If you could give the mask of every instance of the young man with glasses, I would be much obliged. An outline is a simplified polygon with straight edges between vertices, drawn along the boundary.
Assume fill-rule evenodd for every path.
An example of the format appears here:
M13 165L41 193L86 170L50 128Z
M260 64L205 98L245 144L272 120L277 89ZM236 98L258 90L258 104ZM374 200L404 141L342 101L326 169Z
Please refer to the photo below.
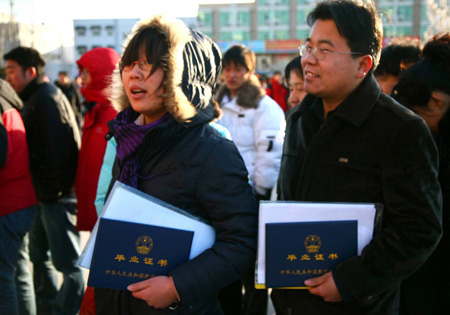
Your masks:
M405 109L388 96L382 94L372 73L378 62L381 47L382 27L372 3L346 0L320 2L308 16L308 23L312 28L310 35L300 50L305 81L304 88L308 94L299 106L294 109L288 120L278 187L279 199L290 201L379 203L383 205L383 223L361 254L339 264L332 271L322 276L304 281L309 290L273 290L272 298L278 314L396 314L398 310L398 289L401 282L424 262L431 253L441 235L441 193L437 177L437 152L431 136L422 119Z

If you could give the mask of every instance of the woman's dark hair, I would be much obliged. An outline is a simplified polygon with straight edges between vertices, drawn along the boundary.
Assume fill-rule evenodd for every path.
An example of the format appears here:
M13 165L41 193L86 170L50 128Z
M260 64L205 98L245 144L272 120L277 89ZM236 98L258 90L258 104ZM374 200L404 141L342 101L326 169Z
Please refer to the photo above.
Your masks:
M299 77L303 79L304 78L303 73L301 62L301 56L298 56L294 58L286 65L285 70L285 78L286 84L289 84L290 77L291 73L291 71L294 71Z
M416 46L408 45L400 45L394 44L386 47L382 50L379 64L374 73L375 76L387 75L400 76L401 72L405 70L407 66L412 64L420 60L421 56L420 48Z
M157 68L162 67L162 68L166 74L168 70L167 67L168 67L167 62L164 61L167 56L170 44L165 35L155 28L147 27L143 27L137 31L134 37L129 42L122 56L121 63L123 65L130 65L139 59L140 52L144 47L147 60L147 62L153 65L150 75L152 75Z
M414 106L424 107L428 105L433 91L440 91L450 96L450 33L441 35L437 35L425 45L422 53L423 57L421 60L410 67L400 76L400 80L394 88L392 95L397 101L407 107L416 107Z
M376 68L379 60L382 40L382 26L381 21L377 14L374 4L370 1L365 2L352 0L335 0L321 2L308 14L307 21L308 25L312 27L317 20L334 20L339 33L342 36L347 40L347 44L353 53L355 52L372 55L373 59L373 65L371 71ZM357 58L358 54L352 57Z
M222 61L223 67L227 66L231 63L238 65L244 66L249 71L255 71L255 66L256 60L255 55L253 52L243 45L234 45L226 51L223 56Z

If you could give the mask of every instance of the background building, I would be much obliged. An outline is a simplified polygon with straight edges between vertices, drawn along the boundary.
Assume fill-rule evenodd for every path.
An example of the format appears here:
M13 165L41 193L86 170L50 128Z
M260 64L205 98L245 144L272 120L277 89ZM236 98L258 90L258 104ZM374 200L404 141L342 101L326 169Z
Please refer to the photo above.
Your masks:
M132 28L139 19L80 19L74 20L74 25L75 59L77 60L87 51L97 47L108 47L116 50L120 55L123 52L122 45L127 36L131 31ZM195 27L196 19L194 18L181 18L185 23L191 27Z
M74 59L73 42L73 33L65 34L61 33L60 30L50 27L44 24L35 25L16 21L8 14L0 13L0 56L3 64L3 55L19 45L23 46L32 47L38 50L42 55L46 63L46 74L52 80L56 80L58 72L62 70L72 72ZM0 74L4 79L4 68L0 69Z
M120 55L122 52L122 45L124 40L131 29L138 19L99 19L97 20L74 20L74 26L75 58L77 60L87 51L97 47L109 47L116 50Z
M266 73L276 70L283 70L284 66L298 51L297 47L301 45L309 34L310 27L305 23L307 15L319 0L255 0L255 3L243 4L220 4L200 5L197 20L198 29L212 38L225 50L234 43L241 42L253 49L257 55L257 72ZM427 30L434 18L429 15L435 16L442 14L438 19L440 24L434 28L443 31L450 31L450 27L448 15L449 5L448 0L374 0L381 14L385 39L385 44L395 37L408 37L417 41L423 40L436 33L432 31L426 34ZM432 14L433 8L438 12Z
M277 40L297 38L305 40L309 33L309 28L306 24L306 16L319 0L255 0L255 3L241 4L220 4L200 5L197 20L199 29L216 41ZM429 24L427 16L427 6L439 6L439 2L443 2L440 6L446 6L448 11L448 0L431 1L427 0L375 0L382 17L385 36L419 36L423 37Z

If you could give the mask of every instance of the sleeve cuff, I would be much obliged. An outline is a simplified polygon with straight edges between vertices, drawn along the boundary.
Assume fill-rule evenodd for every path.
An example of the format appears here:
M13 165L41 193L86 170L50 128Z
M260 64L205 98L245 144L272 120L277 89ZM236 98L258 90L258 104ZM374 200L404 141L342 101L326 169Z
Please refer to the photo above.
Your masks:
M260 186L254 185L254 187L253 187L256 193L258 193L260 195L266 195L268 191L268 189L264 189L266 188Z
M347 302L347 303L355 300L353 297L343 284L335 270L332 270L332 273L334 281L338 290L345 302Z

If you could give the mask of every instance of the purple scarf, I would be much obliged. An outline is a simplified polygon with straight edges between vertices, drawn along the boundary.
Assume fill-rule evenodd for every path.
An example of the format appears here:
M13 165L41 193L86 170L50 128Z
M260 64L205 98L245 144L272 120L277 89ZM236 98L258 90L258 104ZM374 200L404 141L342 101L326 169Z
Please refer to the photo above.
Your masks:
M166 114L156 121L149 124L140 126L135 124L136 119L138 118L140 114L133 110L131 106L130 106L117 115L114 121L114 126L115 132L114 136L117 142L117 156L122 166L122 170L118 180L132 187L137 188L137 181L140 168L140 164L136 153L143 141L146 135L150 130L168 120L170 115Z

